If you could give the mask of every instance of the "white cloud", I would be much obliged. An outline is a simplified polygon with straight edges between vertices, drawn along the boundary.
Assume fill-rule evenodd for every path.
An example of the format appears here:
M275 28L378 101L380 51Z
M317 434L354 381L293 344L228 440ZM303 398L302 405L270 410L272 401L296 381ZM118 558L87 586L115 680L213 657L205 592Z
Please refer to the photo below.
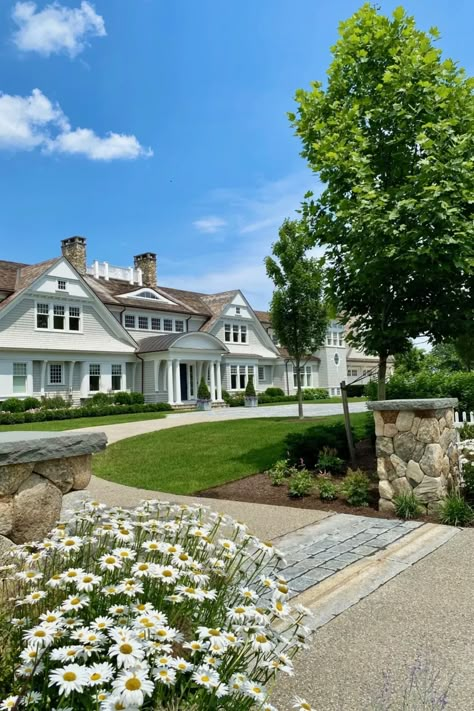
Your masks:
M105 36L106 32L103 18L97 14L94 8L90 3L83 1L79 8L68 8L56 2L49 4L42 10L38 11L35 2L17 2L13 9L12 17L18 28L13 37L14 42L21 51L33 51L45 56L64 52L75 58L85 47L88 39L95 36Z
M0 93L0 148L6 149L27 150L38 148L45 152L81 155L92 160L108 161L116 159L133 159L143 156L147 157L152 155L152 151L141 146L135 136L110 132L104 137L97 136L93 130L81 128L72 129L68 120L58 104L54 104L38 89L34 89L30 96L22 97Z
M220 218L216 216L207 216L209 217L202 218L193 222L194 227L199 231L203 233L215 233L217 232L227 225L227 221Z

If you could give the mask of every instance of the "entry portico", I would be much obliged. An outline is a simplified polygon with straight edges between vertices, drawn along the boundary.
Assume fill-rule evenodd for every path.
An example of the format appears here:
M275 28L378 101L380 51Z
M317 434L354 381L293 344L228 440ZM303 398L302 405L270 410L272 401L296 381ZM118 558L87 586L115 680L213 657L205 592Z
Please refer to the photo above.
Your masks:
M202 332L188 332L147 338L140 341L138 353L143 360L147 377L153 379L153 387L157 401L166 401L173 405L196 402L199 383L202 377L207 382L213 402L222 402L222 375L221 366L222 356L229 352L226 346L217 338L211 334Z

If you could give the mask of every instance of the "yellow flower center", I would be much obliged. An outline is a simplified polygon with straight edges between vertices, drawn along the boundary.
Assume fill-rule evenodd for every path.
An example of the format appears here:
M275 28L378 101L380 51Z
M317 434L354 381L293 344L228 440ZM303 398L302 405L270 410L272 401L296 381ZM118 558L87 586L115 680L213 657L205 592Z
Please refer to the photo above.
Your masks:
M93 578L90 576L86 576L83 578L83 582L86 583L88 583L93 581Z
M68 571L67 573L67 577L72 578L77 576L77 573L74 571Z
M38 593L33 593L32 596L33 599L40 599L41 595Z
M26 575L27 578L33 578L35 577L35 573L33 572L28 572Z
M76 653L75 650L71 650L71 649L67 651L66 655L69 657L74 657Z
M143 563L141 564L140 564L138 569L141 571L146 571L149 567L147 563Z
M311 711L311 709L310 705L305 702L304 701L301 705L301 708L304 709L306 710L304 711Z
M281 583L278 587L279 592L286 594L288 592L288 588L286 585L282 584Z
M64 542L65 547L66 546L70 546L74 545L75 542L73 540L69 539Z
M130 691L135 691L141 688L142 685L140 680L135 677L131 677L133 678L128 679L125 684L126 689Z
M217 629L210 629L209 632L210 635L213 636L220 636L220 631Z
M97 681L101 679L101 674L97 673L94 673L90 676L90 680L93 681Z
M36 637L44 637L46 636L46 632L45 634L44 630L38 630L34 633Z
M113 557L110 556L106 558L105 561L106 564L114 564L116 561L117 560Z
M163 577L172 577L173 574L170 570L167 569L162 572Z
M57 618L53 615L48 615L46 618L46 622L50 622L49 623L56 621Z
M72 605L76 605L80 603L80 598L76 597L75 597L71 599L70 602Z
M119 530L120 534L125 535L129 535L130 531L126 529L122 528L120 529Z
M239 607L235 608L235 613L238 614L244 614L245 612L245 608L243 607Z
M74 672L70 671L64 673L63 678L64 681L71 682L76 680L77 676Z
M132 646L129 644L125 643L120 646L119 651L123 654L130 654L133 650Z
M210 678L206 675L203 675L201 678L201 679L204 683L208 682Z
M254 687L253 687L252 691L257 694L260 694L261 692L261 688L256 686Z
M260 634L256 636L256 640L257 642L262 644L268 641L265 635L261 634Z
M281 611L283 608L283 603L282 605L281 601L277 601L275 605L275 606L278 611Z

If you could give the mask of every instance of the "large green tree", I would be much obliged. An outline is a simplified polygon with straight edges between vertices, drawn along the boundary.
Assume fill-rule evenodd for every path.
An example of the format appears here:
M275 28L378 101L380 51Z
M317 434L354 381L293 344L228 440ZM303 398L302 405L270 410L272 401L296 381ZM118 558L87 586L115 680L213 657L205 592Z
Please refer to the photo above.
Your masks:
M315 235L313 240L325 248L332 302L349 327L349 342L379 357L379 398L384 399L387 356L408 350L410 339L424 333L434 341L448 339L465 330L473 320L474 212L474 121L473 82L451 59L444 59L434 43L439 37L435 27L427 33L417 30L414 19L398 7L390 18L382 15L374 6L365 5L340 27L340 38L332 49L333 58L325 85L315 81L310 91L297 91L298 111L289 115L303 144L303 155L323 182L323 192L317 200L308 199L303 206L303 215Z
M272 326L281 345L286 348L295 368L297 376L298 410L299 417L303 418L303 400L301 376L301 369L324 342L328 323L327 309L323 301L323 276L321 260L308 254L312 241L312 236L308 234L305 224L300 221L285 220L279 232L279 238L272 247L273 257L267 257L265 261L268 276L273 280L275 287L270 307Z

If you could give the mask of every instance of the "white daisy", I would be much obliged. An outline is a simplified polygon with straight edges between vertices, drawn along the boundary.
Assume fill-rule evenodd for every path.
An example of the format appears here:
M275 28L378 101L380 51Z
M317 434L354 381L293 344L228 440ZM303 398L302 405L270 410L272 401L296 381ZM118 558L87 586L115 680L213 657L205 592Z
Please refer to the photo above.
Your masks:
M109 553L102 555L99 559L99 565L101 570L110 572L122 567L122 560L116 556Z
M77 536L68 536L63 538L58 545L59 550L63 552L75 552L79 551L83 544L83 542L81 538Z
M94 686L101 685L105 683L110 681L113 677L114 673L114 669L111 664L107 663L96 663L86 668L88 676L88 682L89 686Z
M89 598L85 596L75 595L71 595L65 599L61 605L61 609L68 612L81 609L89 604Z
M295 703L293 704L293 708L298 710L299 711L313 711L313 707L303 698L298 696L295 696Z
M116 693L120 694L121 701L128 706L134 705L140 707L144 702L145 697L150 696L153 692L154 688L154 684L146 675L145 671L139 670L121 672L113 684L113 688Z
M73 663L51 672L49 677L50 685L57 685L59 689L59 693L68 696L73 692L82 692L84 688L88 683L88 676L85 667L77 664Z
M155 680L167 686L174 684L176 680L176 673L175 669L167 667L158 667L153 670L153 675Z
M244 693L248 696L258 701L264 702L266 698L267 694L266 690L263 686L256 682L249 681L244 684L243 689Z
M109 656L116 657L116 662L119 667L125 667L127 668L134 665L137 661L141 661L144 656L144 651L138 640L130 636L117 642L109 647Z
M198 685L208 689L215 688L219 685L220 679L218 673L213 669L207 666L202 665L192 673L192 678Z
M34 605L36 604L45 597L46 597L46 592L44 591L39 590L32 592L29 594L24 598L24 602L25 604Z
M76 581L76 586L79 591L91 592L95 586L97 586L101 581L101 577L90 573L85 573Z
M17 704L18 701L20 697L18 695L16 696L10 696L0 702L0 709L2 709L2 711L6 709L12 709L16 708Z

